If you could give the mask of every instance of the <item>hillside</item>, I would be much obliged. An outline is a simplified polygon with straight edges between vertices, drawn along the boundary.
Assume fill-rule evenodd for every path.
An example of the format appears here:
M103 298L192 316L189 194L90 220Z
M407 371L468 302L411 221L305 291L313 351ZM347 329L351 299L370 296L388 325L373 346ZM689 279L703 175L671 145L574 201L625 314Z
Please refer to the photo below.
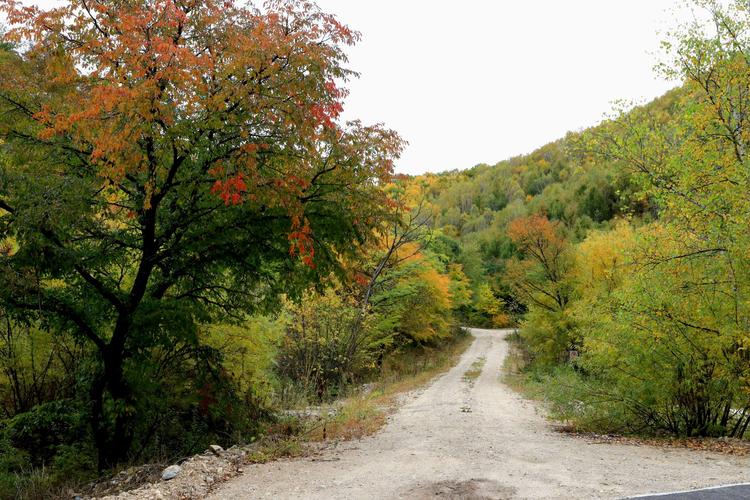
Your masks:
M656 206L640 193L633 179L633 170L624 163L596 156L587 141L603 132L608 127L606 123L580 132L570 133L563 138L543 146L531 153L499 162L494 165L481 164L468 169L412 177L404 182L417 186L431 216L432 227L456 249L456 258L471 281L474 292L474 302L479 314L470 316L474 324L487 319L481 303L480 290L483 285L490 286L496 298L516 302L503 280L506 261L520 254L507 233L508 226L513 220L534 214L544 214L549 220L561 222L567 238L574 242L582 241L590 231L612 228L613 221L624 218L643 222L654 218ZM659 114L661 122L667 122L676 111L677 102L682 91L678 89L635 109L638 114Z

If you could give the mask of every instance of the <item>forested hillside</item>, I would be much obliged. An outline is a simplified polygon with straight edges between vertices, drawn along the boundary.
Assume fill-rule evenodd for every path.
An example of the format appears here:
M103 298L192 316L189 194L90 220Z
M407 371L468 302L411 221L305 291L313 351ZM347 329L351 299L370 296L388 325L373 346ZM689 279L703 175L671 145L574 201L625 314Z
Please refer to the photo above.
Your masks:
M538 222L537 215L557 224L566 240L573 244L583 241L593 230L612 230L622 220L629 220L634 224L642 224L654 219L659 211L657 205L635 182L632 171L622 163L594 153L590 139L605 133L607 124L579 133L572 133L531 153L490 165L482 164L466 170L424 175L402 180L423 202L425 212L429 210L431 225L445 245L453 249L455 257L471 281L473 293L471 306L464 309L466 322L473 325L504 326L516 324L526 311L529 300L513 290L507 276L513 268L513 261L523 257L517 238L509 228L515 223L519 228L525 226L519 221ZM677 111L678 101L685 90L675 90L640 108L637 112L659 117L660 123L668 123Z

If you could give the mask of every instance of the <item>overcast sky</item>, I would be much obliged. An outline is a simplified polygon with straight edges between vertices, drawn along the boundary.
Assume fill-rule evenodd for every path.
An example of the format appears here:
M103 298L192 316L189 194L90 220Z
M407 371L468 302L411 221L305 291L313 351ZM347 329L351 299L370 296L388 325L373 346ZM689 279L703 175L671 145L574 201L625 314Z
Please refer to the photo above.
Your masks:
M597 124L612 107L613 100L649 100L662 94L675 84L659 80L652 69L659 55L660 32L674 26L681 15L674 12L679 0L316 0L319 6L362 34L362 41L350 50L350 68L362 74L359 79L352 81L343 119L360 118L366 123L382 122L399 132L409 143L396 169L400 172L413 174L467 168L479 163L492 163L520 154L527 153L571 131ZM47 7L56 0L30 0Z
M358 80L350 83L351 94L346 105L345 118L360 118L366 122L383 122L400 133L410 143L397 166L397 171L413 174L470 167L478 163L491 163L530 151L571 131L595 124L612 108L612 100L623 99L651 100L675 85L656 78L653 69L659 55L659 33L675 25L674 0L518 0L317 0L321 8L362 33L362 41L350 51L350 67L362 74Z

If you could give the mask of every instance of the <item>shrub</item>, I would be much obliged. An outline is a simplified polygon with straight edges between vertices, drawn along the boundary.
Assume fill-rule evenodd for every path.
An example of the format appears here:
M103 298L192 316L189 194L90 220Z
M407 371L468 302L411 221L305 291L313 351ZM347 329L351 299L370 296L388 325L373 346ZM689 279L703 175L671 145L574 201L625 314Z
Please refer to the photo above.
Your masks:
M377 337L369 326L369 318L361 313L357 307L334 290L330 289L321 294L308 293L299 305L289 305L289 316L285 334L280 344L279 353L276 361L278 373L288 381L294 381L303 386L306 392L320 400L334 396L348 383L358 379L375 367L379 349L385 345L387 339Z
M50 464L60 451L72 443L86 442L89 438L86 408L74 400L58 400L35 406L29 411L18 415L7 422L5 432L11 446L28 454L31 464L37 466L44 464Z

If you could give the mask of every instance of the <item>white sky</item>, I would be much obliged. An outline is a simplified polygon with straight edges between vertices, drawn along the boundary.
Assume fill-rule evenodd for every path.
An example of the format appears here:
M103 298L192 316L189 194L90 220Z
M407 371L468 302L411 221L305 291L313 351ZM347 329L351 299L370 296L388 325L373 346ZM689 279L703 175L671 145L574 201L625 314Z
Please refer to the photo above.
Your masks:
M659 57L660 32L674 26L676 0L373 0L317 0L318 5L364 35L362 41L350 51L350 68L361 73L360 79L349 83L350 93L343 118L361 118L365 123L382 122L399 132L410 144L397 165L397 171L411 174L471 167L478 163L491 163L531 151L572 131L596 124L612 107L612 100L651 100L675 85L657 79L652 69Z
M674 85L656 78L653 68L658 59L661 32L675 25L678 0L316 0L319 6L364 35L360 43L349 50L350 68L362 74L360 78L349 83L350 94L345 107L344 119L360 118L365 123L382 122L399 132L409 143L396 168L400 172L413 174L467 168L479 163L492 163L520 154L527 153L571 131L594 125L611 109L613 100L649 100L664 93ZM47 7L56 0L30 0Z

